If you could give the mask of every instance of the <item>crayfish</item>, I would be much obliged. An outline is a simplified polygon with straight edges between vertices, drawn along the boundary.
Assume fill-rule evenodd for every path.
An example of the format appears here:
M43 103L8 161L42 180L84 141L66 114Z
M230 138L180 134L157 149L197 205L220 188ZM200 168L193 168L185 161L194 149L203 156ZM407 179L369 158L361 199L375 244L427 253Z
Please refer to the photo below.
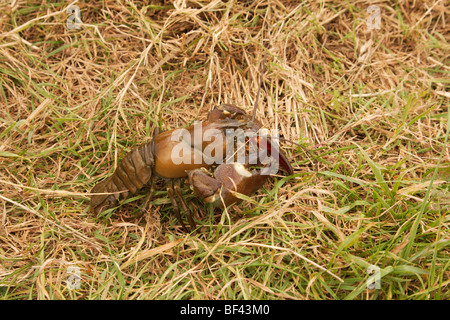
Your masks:
M191 230L196 229L196 224L186 203L181 194L181 180L187 180L191 188L204 202L219 206L227 206L242 201L238 194L251 195L263 185L271 174L277 173L279 164L289 175L293 174L293 169L273 137L269 136L255 116L264 69L264 62L252 117L242 109L230 104L223 104L214 108L209 114L206 121L198 122L186 128L175 129L163 132L156 128L151 142L136 147L121 160L112 176L100 182L92 188L91 207L94 213L98 214L117 205L119 198L126 198L129 193L133 194L145 185L151 185L151 191L144 202L143 209L147 206L154 192L154 179L159 178L167 181L167 191L175 214L185 231L188 231L181 217L179 202L182 211L187 217Z

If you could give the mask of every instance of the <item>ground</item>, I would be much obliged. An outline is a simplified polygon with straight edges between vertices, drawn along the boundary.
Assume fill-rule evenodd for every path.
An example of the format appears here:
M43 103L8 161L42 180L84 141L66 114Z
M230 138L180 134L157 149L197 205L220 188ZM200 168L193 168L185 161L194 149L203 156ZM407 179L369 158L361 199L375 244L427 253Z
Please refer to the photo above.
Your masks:
M353 1L338 2L256 1L140 1L136 0L83 2L23 1L1 2L0 34L0 297L4 299L449 299L450 190L449 35L448 3L442 0L385 2ZM210 208L197 200L186 186L182 191L198 210L196 218L202 232L187 235L174 217L164 184L158 182L155 198L141 220L129 219L145 195L146 189L110 213L95 217L89 210L89 192L96 183L111 175L124 153L149 140L156 125L168 129L186 126L204 118L214 105L231 102L250 112L258 89L260 66L265 53L268 58L257 116L266 128L277 129L284 139L281 144L296 172L290 177L280 172L245 203L223 210Z

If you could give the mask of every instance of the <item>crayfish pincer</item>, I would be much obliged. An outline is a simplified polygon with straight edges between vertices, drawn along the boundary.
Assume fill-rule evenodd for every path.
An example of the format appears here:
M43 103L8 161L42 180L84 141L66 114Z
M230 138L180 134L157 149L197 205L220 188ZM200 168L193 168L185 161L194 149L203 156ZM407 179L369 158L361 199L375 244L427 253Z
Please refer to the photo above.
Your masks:
M175 214L185 231L188 231L181 217L180 208L187 217L191 230L196 229L196 224L192 216L191 211L181 194L181 181L187 180L195 193L205 202L221 206L226 206L241 201L236 192L249 196L260 188L271 174L277 173L279 165L291 176L293 170L284 153L278 148L277 137L268 134L259 121L254 117L259 94L259 89L252 116L248 115L244 110L233 105L225 104L216 107L210 112L206 121L194 123L192 126L161 132L156 128L151 142L136 147L120 161L113 175L95 185L91 192L91 208L94 213L98 214L117 205L119 199L127 197L129 193L133 194L145 185L151 185L151 190L144 203L143 208L147 206L153 194L155 179L166 180L168 194ZM262 71L260 89L262 82Z

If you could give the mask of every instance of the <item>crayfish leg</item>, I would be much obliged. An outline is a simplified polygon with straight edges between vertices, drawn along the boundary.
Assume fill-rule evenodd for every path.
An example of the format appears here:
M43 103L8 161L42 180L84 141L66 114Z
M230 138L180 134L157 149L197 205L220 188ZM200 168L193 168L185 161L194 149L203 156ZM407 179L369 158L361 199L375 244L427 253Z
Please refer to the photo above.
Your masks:
M179 207L177 202L174 197L173 180L172 183L167 186L168 196L172 203L174 212L176 217L182 226L183 230L187 233L189 232L181 217Z
M183 198L182 194L181 193L180 182L181 181L177 180L174 185L174 190L177 196L180 201L183 211L183 212L187 217L192 231L196 229L198 227L197 226L192 216L192 212L187 205Z

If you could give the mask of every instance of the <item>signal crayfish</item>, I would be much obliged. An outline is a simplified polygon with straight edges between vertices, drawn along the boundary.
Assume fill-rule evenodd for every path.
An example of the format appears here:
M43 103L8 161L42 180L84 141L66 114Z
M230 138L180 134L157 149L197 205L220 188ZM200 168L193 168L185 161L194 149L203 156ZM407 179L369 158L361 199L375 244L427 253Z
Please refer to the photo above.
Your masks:
M242 200L237 194L249 196L262 187L270 175L277 173L280 165L289 175L293 174L293 169L283 152L278 147L277 136L271 135L255 117L256 108L262 83L263 69L257 95L251 117L242 109L230 104L223 104L215 108L210 112L206 121L196 122L192 126L162 132L156 127L151 142L136 147L121 160L112 176L96 184L91 192L91 208L95 215L116 206L120 198L126 198L129 193L133 194L145 185L150 185L151 189L141 209L147 207L153 194L155 177L166 180L168 196L172 204L174 213L185 231L189 232L181 217L179 202L183 213L187 216L191 231L197 228L189 207L181 195L181 180L187 180L195 194L205 202L218 206L226 207L234 203L238 203Z

